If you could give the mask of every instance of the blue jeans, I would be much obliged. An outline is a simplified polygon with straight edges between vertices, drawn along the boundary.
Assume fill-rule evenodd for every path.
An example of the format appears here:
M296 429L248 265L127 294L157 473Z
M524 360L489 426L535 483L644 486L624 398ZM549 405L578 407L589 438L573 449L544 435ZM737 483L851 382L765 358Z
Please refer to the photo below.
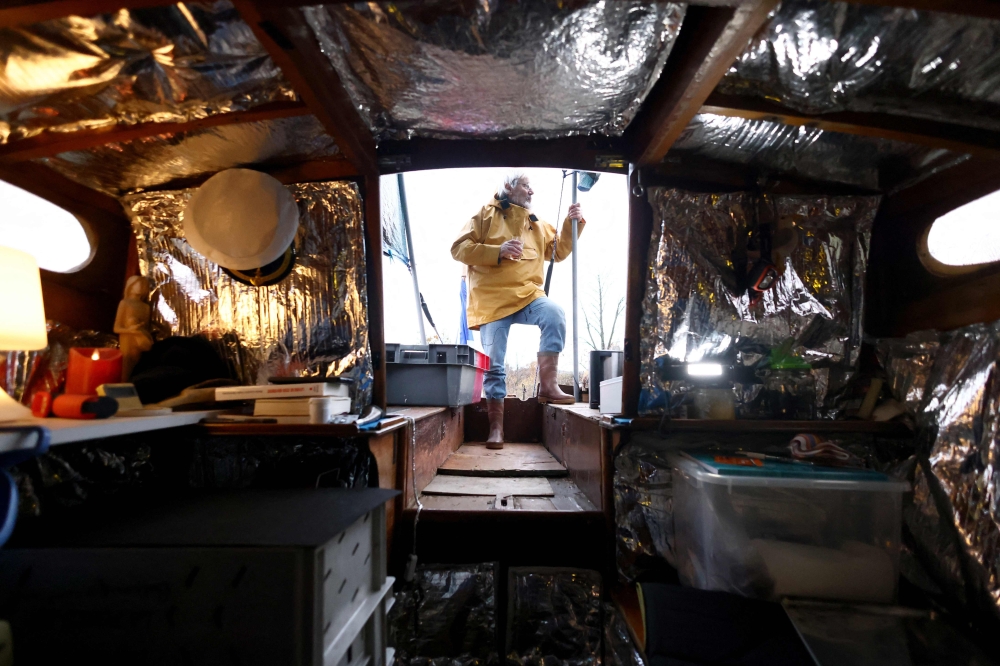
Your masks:
M490 369L486 372L484 380L484 391L487 399L504 399L507 393L506 386L505 357L511 324L535 325L541 329L541 336L539 354L558 355L563 349L565 343L566 323L564 309L554 301L546 297L540 297L519 311L502 319L479 326L485 353L490 357Z

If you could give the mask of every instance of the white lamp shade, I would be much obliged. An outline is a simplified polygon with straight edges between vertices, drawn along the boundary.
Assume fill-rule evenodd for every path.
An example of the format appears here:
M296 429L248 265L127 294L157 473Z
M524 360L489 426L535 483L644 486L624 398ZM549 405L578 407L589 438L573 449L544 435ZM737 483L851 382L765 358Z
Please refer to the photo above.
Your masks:
M47 336L39 268L33 256L20 250L0 246L0 350L11 351L31 351L43 349L47 346Z

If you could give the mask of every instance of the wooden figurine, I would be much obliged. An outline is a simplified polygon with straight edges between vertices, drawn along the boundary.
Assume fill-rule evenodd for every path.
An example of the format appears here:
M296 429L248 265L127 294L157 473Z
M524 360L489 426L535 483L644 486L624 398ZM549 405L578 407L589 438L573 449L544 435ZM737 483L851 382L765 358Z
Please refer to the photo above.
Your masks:
M119 335L120 348L123 359L123 381L127 381L130 377L133 369L142 353L149 350L154 343L150 328L151 310L149 303L149 289L147 279L142 276L133 276L127 280L123 299L119 304L114 325L114 332Z

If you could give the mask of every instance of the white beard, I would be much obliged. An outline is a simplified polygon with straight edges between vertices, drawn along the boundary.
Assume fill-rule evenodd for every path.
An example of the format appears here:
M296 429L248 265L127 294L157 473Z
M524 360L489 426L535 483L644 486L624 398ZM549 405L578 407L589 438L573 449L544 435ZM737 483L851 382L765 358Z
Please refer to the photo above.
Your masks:
M521 200L518 200L508 194L508 198L510 202L526 209L530 209L531 197L529 196Z

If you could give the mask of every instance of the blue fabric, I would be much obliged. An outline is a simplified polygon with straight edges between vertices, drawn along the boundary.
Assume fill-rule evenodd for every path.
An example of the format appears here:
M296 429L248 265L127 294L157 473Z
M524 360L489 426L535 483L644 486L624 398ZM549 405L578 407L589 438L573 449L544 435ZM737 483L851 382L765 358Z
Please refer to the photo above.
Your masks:
M521 310L500 320L484 324L480 327L481 339L485 352L490 358L490 368L486 373L484 380L484 391L487 399L503 399L506 395L505 357L510 328L511 324L533 325L541 328L541 338L539 348L541 354L559 354L565 345L566 325L565 311L556 302L547 297L540 297Z
M461 280L460 291L460 313L458 339L458 344L468 344L472 339L472 333L468 325L467 308L468 295L467 282L464 276Z

